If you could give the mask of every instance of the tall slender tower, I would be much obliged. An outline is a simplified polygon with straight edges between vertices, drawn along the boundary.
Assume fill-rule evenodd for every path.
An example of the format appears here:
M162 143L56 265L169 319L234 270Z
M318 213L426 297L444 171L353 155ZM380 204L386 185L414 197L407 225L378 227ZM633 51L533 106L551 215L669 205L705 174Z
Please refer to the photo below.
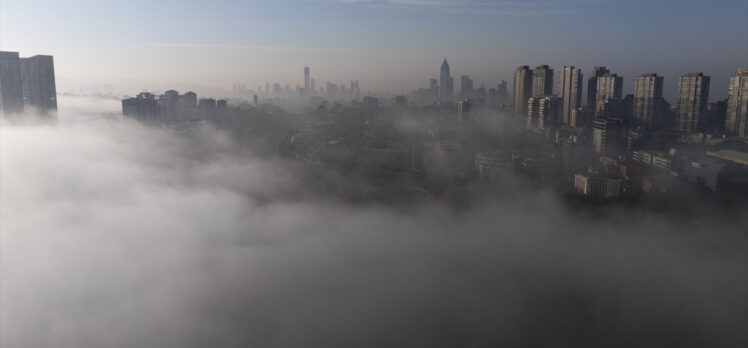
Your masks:
M528 100L531 96L532 92L532 70L526 65L518 67L515 71L514 77L513 94L513 98L515 115L519 115L526 116L528 108Z
M695 132L702 128L703 124L706 120L705 116L708 101L710 78L702 73L690 73L680 77L679 82L679 96L676 117L676 129L688 132Z
M450 71L450 67L446 59L443 60L440 71L439 87L440 99L442 101L448 101L452 99L453 95L453 91L454 81L451 75Z
M725 127L727 132L738 135L742 137L748 137L748 68L737 68L734 76L730 78L728 95L727 114Z
M553 94L553 70L547 65L541 65L532 70L533 81L532 84L532 97L551 95Z
M654 129L659 121L662 103L662 98L664 78L654 73L645 73L636 78L634 90L634 110L633 114L635 126L640 126L646 129Z
M610 71L604 66L596 66L588 80L587 89L587 107L590 109L595 109L597 102L597 79L600 77L610 73Z
M311 90L310 79L310 70L308 66L307 66L305 67L304 68L304 94L307 95L309 94Z
M572 115L573 111L581 107L582 99L582 84L583 78L581 70L572 66L564 66L562 70L560 85L561 98L563 99L561 118L561 123L569 127L576 127L575 121Z

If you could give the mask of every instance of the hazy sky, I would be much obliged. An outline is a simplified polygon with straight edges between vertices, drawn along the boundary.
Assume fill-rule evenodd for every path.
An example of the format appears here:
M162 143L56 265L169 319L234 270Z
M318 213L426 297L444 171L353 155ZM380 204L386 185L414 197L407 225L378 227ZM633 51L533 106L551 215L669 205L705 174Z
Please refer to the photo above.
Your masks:
M712 99L726 95L727 78L738 65L748 65L748 3L744 0L498 0L374 0L262 0L252 1L202 0L116 1L78 0L63 1L34 0L3 0L0 6L0 49L20 51L22 55L54 54L61 88L86 80L135 80L145 88L153 87L148 81L164 83L188 82L228 88L235 82L247 83L251 87L275 81L296 85L302 83L302 66L310 65L318 86L328 81L343 83L358 78L364 91L404 92L426 85L429 77L436 77L442 58L450 59L454 75L469 74L477 81L493 86L501 79L510 79L513 68L522 64L577 65L587 74L594 65L604 65L624 76L628 93L636 74L655 71L665 76L666 97L675 94L675 76L692 71L702 71L712 76Z

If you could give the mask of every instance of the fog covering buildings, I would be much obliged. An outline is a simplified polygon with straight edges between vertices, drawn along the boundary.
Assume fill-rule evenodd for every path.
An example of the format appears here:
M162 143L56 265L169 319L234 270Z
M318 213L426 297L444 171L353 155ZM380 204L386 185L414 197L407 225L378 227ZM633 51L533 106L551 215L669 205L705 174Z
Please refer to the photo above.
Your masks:
M26 111L44 114L57 111L57 97L55 77L53 57L46 55L38 55L26 58L20 58L18 52L10 52L0 51L0 110L7 114L19 113Z
M180 95L178 91L170 90L157 97L153 93L143 92L134 97L122 99L122 111L125 116L132 117L140 121L151 124L172 124L182 122L192 122L199 121L207 117L218 110L223 110L227 108L228 104L226 100L217 100L210 98L197 99L196 93L190 91Z
M665 122L657 129L635 126L635 96L657 96L656 91L625 97L617 75L595 77L603 109L579 104L581 69L561 68L559 95L533 96L533 71L524 65L517 70L514 100L524 101L522 109L477 87L467 75L459 99L453 93L445 100L437 79L409 95L379 95L361 92L355 79L346 87L329 81L323 91L301 86L289 95L279 84L275 90L292 102L268 93L252 94L237 87L244 98L219 99L171 90L160 93L144 92L117 102L123 114L63 115L62 127L3 128L3 230L3 281L2 344L60 342L61 347L222 345L231 347L386 346L610 346L624 341L636 346L742 346L748 339L743 330L746 304L744 209L748 195L748 145L743 138L715 130L703 133L679 130ZM548 89L548 66L539 67L539 86Z

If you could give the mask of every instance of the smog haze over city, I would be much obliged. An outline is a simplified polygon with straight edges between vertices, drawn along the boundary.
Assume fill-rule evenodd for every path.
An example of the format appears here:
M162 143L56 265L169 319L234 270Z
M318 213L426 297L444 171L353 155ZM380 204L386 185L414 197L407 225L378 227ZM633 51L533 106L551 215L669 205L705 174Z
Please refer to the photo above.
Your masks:
M494 0L89 1L0 0L0 347L747 347L748 341L748 2L741 0Z

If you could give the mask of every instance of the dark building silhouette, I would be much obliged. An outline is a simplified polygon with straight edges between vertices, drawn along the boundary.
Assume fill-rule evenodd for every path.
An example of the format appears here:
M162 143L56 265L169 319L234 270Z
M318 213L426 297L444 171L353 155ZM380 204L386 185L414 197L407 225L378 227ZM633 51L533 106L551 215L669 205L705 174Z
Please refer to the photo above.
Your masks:
M161 118L159 104L154 95L150 93L144 92L132 98L123 99L122 102L123 114L134 118L142 122L151 123L159 122Z
M53 57L48 55L38 55L27 58L20 58L18 52L0 52L0 110L4 113L19 113L25 111L32 111L42 113L53 112L57 110L56 86Z
M460 93L462 98L468 98L472 97L474 88L474 81L470 77L466 75L462 75L461 78L461 86Z
M595 66L588 80L587 91L587 107L590 109L595 109L597 101L597 80L598 78L610 73L610 71L604 66Z
M179 102L182 107L193 108L197 106L197 97L196 93L190 91L185 93L179 97Z
M42 113L46 113L52 111L57 111L57 105L55 75L53 57L48 55L37 55L32 57L20 59L21 75L22 80L24 104L26 108Z
M514 77L514 87L513 85L514 93L513 92L515 115L519 116L523 116L527 115L528 105L528 99L532 96L533 86L532 87L533 81L532 70L526 65L520 66L515 70Z
M499 101L505 102L509 100L508 86L507 81L503 80L499 83L497 90L497 97Z
M454 80L452 76L451 77L450 66L445 58L440 70L439 88L440 98L438 98L442 101L449 101L453 98L454 92Z
M303 93L308 95L310 92L310 86L311 88L310 81L310 70L308 66L306 67L304 67L304 88Z
M21 64L18 52L6 52L0 51L0 111L8 114L13 113L18 113L23 112L24 108L23 101L23 91L21 73Z
M407 99L405 96L399 95L395 97L395 105L400 106L405 106L407 103Z

